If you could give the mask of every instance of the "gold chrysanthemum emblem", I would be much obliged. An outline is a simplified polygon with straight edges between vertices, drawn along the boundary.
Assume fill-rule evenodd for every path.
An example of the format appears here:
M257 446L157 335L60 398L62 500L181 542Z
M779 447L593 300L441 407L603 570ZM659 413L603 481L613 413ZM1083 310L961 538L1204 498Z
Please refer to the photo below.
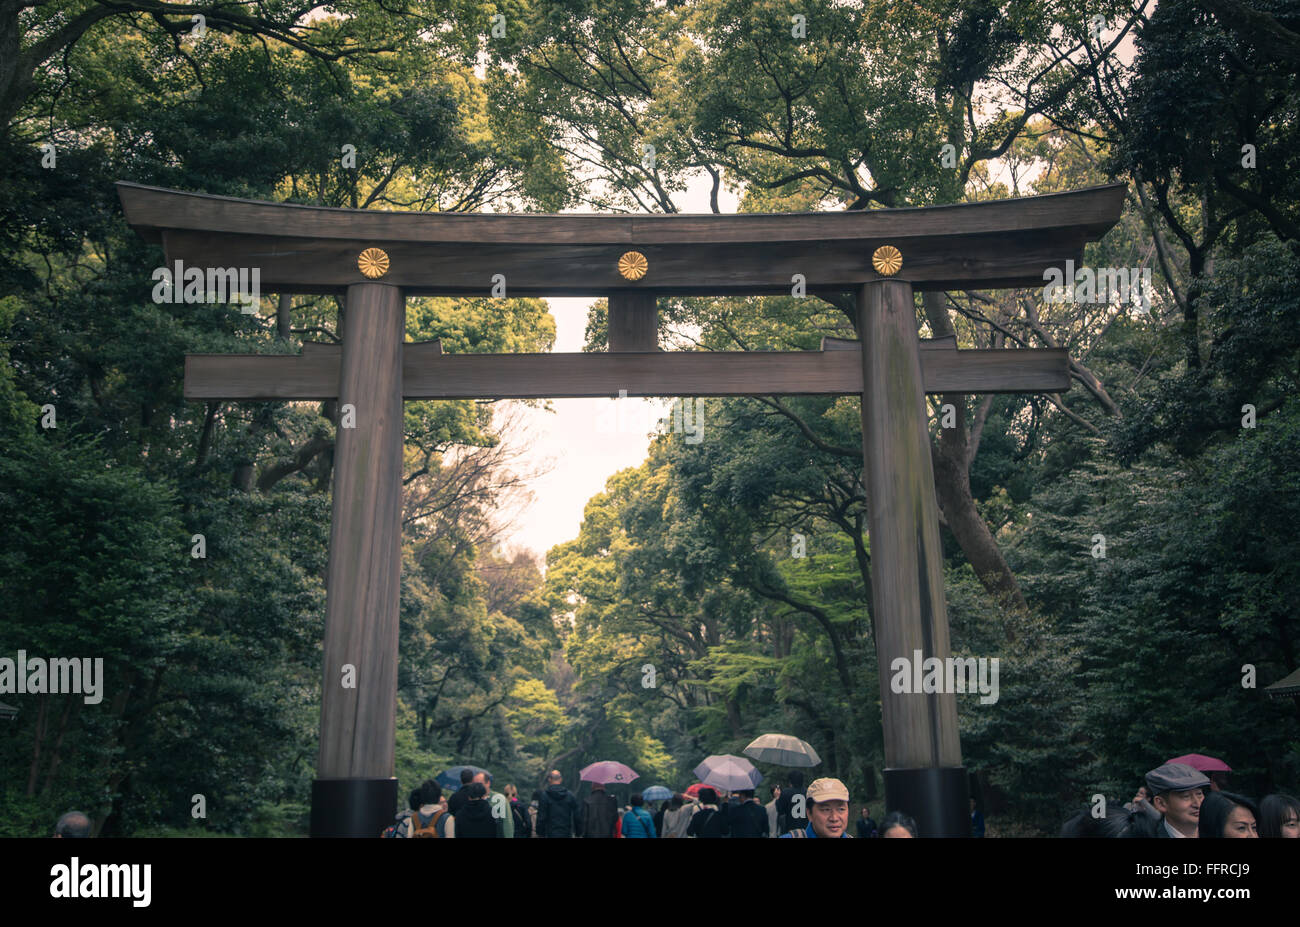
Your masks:
M876 249L872 257L872 265L878 273L884 276L892 276L900 270L902 265L902 256L900 250L891 245L885 245Z
M388 270L390 265L389 256L380 248L368 248L360 253L357 261L360 272L368 278L377 278L383 276Z
M621 256L618 263L618 270L622 277L629 280L640 280L645 276L648 270L648 262L645 256L639 252L629 251Z

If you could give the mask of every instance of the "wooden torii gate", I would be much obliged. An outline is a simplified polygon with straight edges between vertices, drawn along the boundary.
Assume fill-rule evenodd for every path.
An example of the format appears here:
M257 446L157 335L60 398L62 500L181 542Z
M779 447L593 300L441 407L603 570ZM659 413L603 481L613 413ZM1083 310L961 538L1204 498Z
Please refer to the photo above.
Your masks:
M962 765L954 693L893 693L889 683L894 658L951 656L925 393L1063 392L1071 383L1065 350L958 350L952 339L922 342L918 337L913 291L1043 286L1045 269L1082 263L1083 243L1098 239L1119 220L1124 185L977 204L835 213L619 215L405 213L307 207L186 193L122 182L117 185L128 223L147 240L162 243L169 266L257 269L267 292L346 294L343 345L305 345L301 356L188 355L184 396L197 400L337 400L355 407L355 426L337 432L327 590L320 753L312 795L312 835L375 836L391 819L398 802L394 766L402 491L403 400L479 398L837 394L861 394L874 608L885 748L886 804L916 815L922 835L967 835L969 785ZM444 355L439 344L403 343L406 296L486 296L500 274L510 296L609 296L609 354ZM800 273L810 294L854 291L861 342L823 342L823 350L803 352L661 352L657 345L656 295L787 294ZM343 686L345 665L353 667L355 687Z

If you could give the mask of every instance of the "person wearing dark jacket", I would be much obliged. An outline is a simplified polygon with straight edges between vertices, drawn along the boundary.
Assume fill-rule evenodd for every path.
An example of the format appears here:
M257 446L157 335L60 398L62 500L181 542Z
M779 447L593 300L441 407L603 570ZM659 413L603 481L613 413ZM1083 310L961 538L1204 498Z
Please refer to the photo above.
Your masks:
M716 791L711 788L701 788L698 794L701 807L691 819L687 832L687 837L711 838L726 837L729 830L726 812L717 808L718 797Z
M473 770L466 768L461 770L460 776L461 786L458 791L452 794L447 802L447 811L454 816L465 804L468 800L467 788L474 778Z
M502 836L502 823L492 815L490 803L486 799L486 788L480 783L471 783L466 789L467 799L461 809L455 813L454 837L459 838L484 837L489 838Z
M538 809L536 835L540 838L566 838L581 835L581 816L577 798L562 785L562 776L558 770L552 770L548 776L548 787L541 795Z
M767 811L755 798L754 789L738 791L739 803L723 809L727 815L730 836L734 838L753 838L758 837L765 838L769 836L769 825Z
M802 773L795 771L790 774L790 790L783 790L776 804L779 831L783 834L793 830L806 827L808 820L806 812L806 797L804 793L804 778Z
M604 784L593 782L592 791L583 804L581 829L583 837L594 838L614 838L619 816L617 800L605 791Z

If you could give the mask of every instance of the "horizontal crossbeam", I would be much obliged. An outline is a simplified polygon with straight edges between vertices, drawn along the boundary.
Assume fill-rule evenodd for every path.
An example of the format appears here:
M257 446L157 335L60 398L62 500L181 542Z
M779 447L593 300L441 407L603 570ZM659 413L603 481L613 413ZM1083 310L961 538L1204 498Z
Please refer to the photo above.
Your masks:
M898 276L919 291L1043 286L1045 271L1082 263L1084 243L1098 239L1119 220L1126 187L1114 185L1032 197L931 207L806 213L708 215L592 215L410 213L322 208L235 199L119 183L118 191L128 223L148 240L163 244L167 266L256 270L262 293L342 293L348 286L368 281L359 264L360 253L377 247L387 256L379 282L402 288L406 296L502 296L579 296L607 296L616 290L651 291L663 296L791 293L800 285L810 294L851 291L864 282L882 279L872 259L876 249L887 244L902 253ZM619 271L619 260L630 250L641 253L643 276L630 280Z
M827 340L822 351L786 352L665 352L653 353L443 354L437 342L403 344L403 397L408 400L607 397L626 396L716 396L826 394L860 394L864 388L859 343ZM322 400L339 397L340 346L308 344L301 355L186 355L184 396L189 400ZM1068 353L1063 349L999 350L957 350L953 339L921 342L922 373L926 393L1057 392L1070 388Z

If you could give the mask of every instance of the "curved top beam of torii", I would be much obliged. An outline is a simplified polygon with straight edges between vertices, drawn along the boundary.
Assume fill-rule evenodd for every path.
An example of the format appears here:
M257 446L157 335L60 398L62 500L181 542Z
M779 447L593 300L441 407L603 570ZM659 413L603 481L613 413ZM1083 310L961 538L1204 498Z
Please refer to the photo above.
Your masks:
M301 206L183 192L122 182L116 184L128 223L147 240L163 244L169 262L201 267L258 268L263 291L285 293L332 293L369 280L358 269L359 252L375 246L387 254L390 268L376 281L400 287L409 295L489 295L495 275L504 275L508 296L597 296L637 289L661 295L788 294L795 274L801 274L809 292L841 291L881 278L871 264L874 249L889 244L901 250L902 266L896 277L921 290L1042 286L1046 269L1082 262L1083 243L1098 239L1118 221L1126 191L1123 183L1039 196L931 207L818 213L622 215L414 213ZM642 253L648 266L644 278L631 282L619 273L618 259L630 249Z

